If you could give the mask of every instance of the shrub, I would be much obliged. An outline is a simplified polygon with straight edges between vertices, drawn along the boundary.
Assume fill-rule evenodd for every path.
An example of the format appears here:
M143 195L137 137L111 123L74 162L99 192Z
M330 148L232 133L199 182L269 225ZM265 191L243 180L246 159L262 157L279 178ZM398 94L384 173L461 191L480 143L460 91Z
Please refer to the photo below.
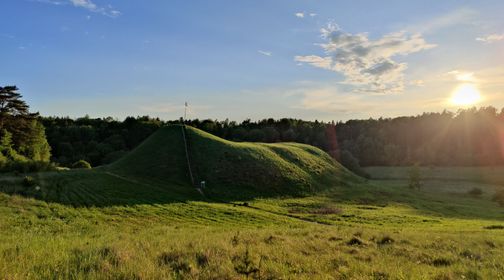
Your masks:
M92 168L90 164L90 163L86 162L88 161L82 160L80 160L72 164L72 168L77 169L90 169Z
M409 187L412 189L417 189L417 190L421 188L421 179L420 168L418 164L417 164L413 166L412 166L409 171Z
M32 187L36 185L36 182L33 177L29 176L25 176L23 179L22 183L24 187Z
M476 196L481 196L483 194L483 190L482 192L481 188L475 187L473 188L467 192L469 195Z
M259 272L259 268L255 265L252 257L248 248L247 248L245 252L242 256L238 256L234 258L235 265L234 268L236 272L247 277L248 280L249 276L252 276Z
M493 201L497 202L499 205L504 207L504 190L500 190L496 192L493 197Z

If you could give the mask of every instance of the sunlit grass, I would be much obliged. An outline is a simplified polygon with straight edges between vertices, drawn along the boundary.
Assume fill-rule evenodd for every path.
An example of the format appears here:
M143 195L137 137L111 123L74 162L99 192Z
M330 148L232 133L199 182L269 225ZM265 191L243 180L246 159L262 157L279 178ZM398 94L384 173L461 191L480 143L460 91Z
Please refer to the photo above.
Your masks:
M222 279L246 278L240 264L244 262L248 251L249 265L254 277L262 279L281 278L312 279L338 278L349 279L503 279L504 237L501 229L504 224L503 210L487 196L475 197L463 192L454 193L456 168L443 170L432 169L430 174L424 169L423 189L414 192L407 187L407 180L401 179L401 168L380 168L378 172L389 179L333 188L316 196L259 199L247 201L249 206L240 206L244 202L224 203L192 200L151 203L130 203L98 206L84 203L87 196L94 201L100 201L83 188L80 194L81 206L69 205L9 194L0 194L0 275L7 279L173 279L181 278ZM117 191L112 193L119 201L123 195L120 190L129 190L129 183L96 171L94 177L113 182ZM481 181L461 181L465 188L482 185ZM436 187L428 187L430 176L436 177ZM3 187L16 179L5 178L0 181ZM482 169L480 173L493 174L491 169ZM84 171L79 171L72 176L83 176ZM445 190L442 182L451 183Z

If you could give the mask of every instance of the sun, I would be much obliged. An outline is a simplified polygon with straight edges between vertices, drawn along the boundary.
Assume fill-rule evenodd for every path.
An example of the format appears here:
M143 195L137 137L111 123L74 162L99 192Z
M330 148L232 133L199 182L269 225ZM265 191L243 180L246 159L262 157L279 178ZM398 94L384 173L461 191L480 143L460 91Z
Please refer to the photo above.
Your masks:
M468 106L476 104L481 100L481 94L477 87L473 84L462 84L455 89L451 98L451 103L455 105L464 106Z

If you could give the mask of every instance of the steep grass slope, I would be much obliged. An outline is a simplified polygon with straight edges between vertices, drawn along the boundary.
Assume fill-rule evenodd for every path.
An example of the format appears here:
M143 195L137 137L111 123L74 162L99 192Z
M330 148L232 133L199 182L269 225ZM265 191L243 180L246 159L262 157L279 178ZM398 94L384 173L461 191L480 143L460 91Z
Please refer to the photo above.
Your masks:
M174 184L190 185L189 173L184 146L182 131L182 126L173 125L161 128L131 152L109 166L104 167L103 169L118 175L142 180Z
M206 181L205 193L215 198L243 198L254 196L299 195L329 188L336 185L346 184L359 179L340 165L324 152L317 148L307 145L291 143L272 144L254 143L239 143L228 141L191 127L186 127L185 131L192 171L196 183ZM117 162L104 169L115 174L148 182L164 182L168 184L191 184L183 139L182 126L173 125L162 128L132 152Z
M225 140L189 126L186 131L189 147L189 152L196 181L205 181L207 186L206 191L210 194L227 197L241 197L251 195L269 196L286 195L300 195L331 188L338 185L348 185L361 180L344 168L327 154L321 150L312 146L294 143L277 143L273 144L257 143L239 143Z

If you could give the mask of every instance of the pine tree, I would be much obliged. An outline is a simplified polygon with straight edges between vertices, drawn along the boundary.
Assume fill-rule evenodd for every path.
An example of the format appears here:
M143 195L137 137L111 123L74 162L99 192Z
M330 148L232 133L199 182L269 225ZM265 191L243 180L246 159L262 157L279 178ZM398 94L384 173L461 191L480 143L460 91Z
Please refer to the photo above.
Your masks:
M28 104L24 101L16 86L0 87L0 134L1 152L4 158L15 160L23 157L29 159L39 161L49 161L50 157L50 147L46 139L44 126L37 120L38 113L30 113Z

